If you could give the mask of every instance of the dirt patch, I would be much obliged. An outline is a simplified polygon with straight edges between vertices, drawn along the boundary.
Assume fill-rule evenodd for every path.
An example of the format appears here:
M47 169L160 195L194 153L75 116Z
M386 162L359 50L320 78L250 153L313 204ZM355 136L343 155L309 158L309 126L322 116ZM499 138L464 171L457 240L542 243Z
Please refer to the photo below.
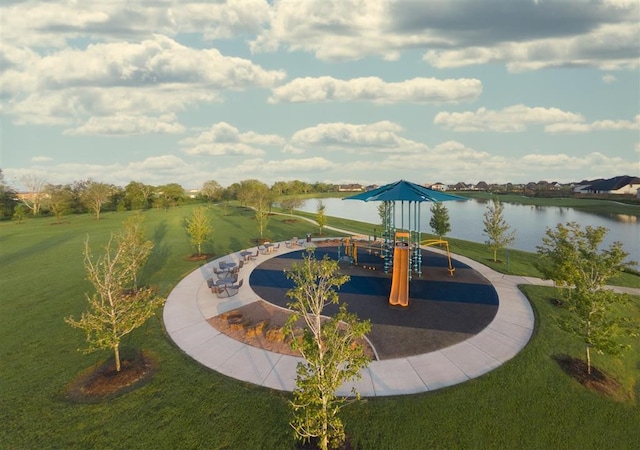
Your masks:
M213 317L207 320L209 324L227 336L251 346L277 353L294 356L301 356L299 352L293 350L290 345L291 337L283 334L282 329L291 313L287 310L275 306L267 302L260 300L231 311ZM374 352L366 341L362 341L366 354L371 360L375 359ZM304 322L301 318L296 324L296 335L301 334Z
M123 349L121 359L121 370L117 372L113 357L99 365L91 368L79 375L69 387L66 392L65 399L76 403L97 403L115 398L137 389L150 381L157 371L157 362L154 358L140 350Z
M201 254L193 254L186 258L185 259L185 260L194 262L213 259L215 256L215 254L209 253L205 253Z
M590 390L594 391L619 401L626 401L630 398L624 392L621 385L615 378L593 366L591 368L591 373L588 373L588 368L586 362L581 359L571 357L567 355L556 355L552 357L559 365L565 373Z

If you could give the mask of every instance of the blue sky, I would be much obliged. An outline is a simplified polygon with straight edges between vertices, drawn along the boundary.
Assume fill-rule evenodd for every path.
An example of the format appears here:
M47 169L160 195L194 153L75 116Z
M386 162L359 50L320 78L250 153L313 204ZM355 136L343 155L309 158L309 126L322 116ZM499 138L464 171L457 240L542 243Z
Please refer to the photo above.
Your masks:
M296 179L312 182L380 184L405 179L419 183L569 181L640 174L640 3L636 0L566 0L344 1L320 0L274 1L250 0L208 1L6 1L0 5L0 165L7 181L20 189L22 177L37 175L55 184L90 178L123 186L132 180L154 185L175 182L192 189L214 179L224 186L253 177L267 183Z

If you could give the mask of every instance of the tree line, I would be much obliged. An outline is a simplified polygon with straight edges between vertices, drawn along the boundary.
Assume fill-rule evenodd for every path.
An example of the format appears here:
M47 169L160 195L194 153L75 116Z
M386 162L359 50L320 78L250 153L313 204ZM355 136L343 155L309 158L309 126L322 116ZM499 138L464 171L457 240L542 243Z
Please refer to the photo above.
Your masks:
M20 221L32 216L51 216L60 221L63 216L71 214L92 213L99 220L101 212L112 211L142 210L153 208L168 209L187 202L218 202L226 206L231 200L239 201L241 205L254 208L259 212L258 218L267 218L265 211L270 211L275 203L286 210L291 211L302 204L301 195L337 191L337 186L320 182L310 183L297 180L289 181L279 181L270 186L256 179L243 180L224 187L214 180L206 181L198 191L192 194L188 192L178 183L170 183L156 186L133 180L123 187L112 184L89 179L76 181L66 184L49 183L44 177L33 174L24 176L19 179L27 192L20 195L5 179L0 168L0 220L12 219Z

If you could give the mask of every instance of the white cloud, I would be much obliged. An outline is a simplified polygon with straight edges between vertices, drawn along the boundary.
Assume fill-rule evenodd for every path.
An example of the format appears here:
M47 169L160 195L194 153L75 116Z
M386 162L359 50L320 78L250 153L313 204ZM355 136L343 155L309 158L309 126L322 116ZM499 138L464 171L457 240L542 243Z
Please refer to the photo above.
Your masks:
M556 123L545 126L545 132L550 133L584 133L594 131L611 131L634 130L640 130L640 115L636 115L634 119L630 121L626 120L601 120L590 123Z
M401 126L389 121L383 121L367 124L327 123L304 129L295 133L290 140L290 144L293 148L301 150L306 149L320 149L330 151L341 151L349 153L367 154L372 153L414 153L425 147L421 144L401 137L397 134L403 130Z
M191 155L209 155L213 156L234 155L264 155L264 150L255 146L282 146L286 143L284 139L276 135L262 135L255 132L242 133L236 128L224 122L213 124L210 129L199 134L198 136L185 138L179 142L182 147L184 152Z
M396 103L400 102L423 103L440 103L470 101L475 101L482 92L482 84L480 80L474 79L454 79L416 78L400 82L386 82L377 77L366 77L347 80L341 80L326 76L316 78L308 77L295 79L284 85L273 89L269 102L274 103L320 102L327 101L345 102L354 101L368 101L376 103Z
M585 119L579 114L563 111L557 108L530 107L523 105L514 105L498 111L480 108L474 112L470 111L458 113L439 112L434 119L434 124L450 130L462 132L492 131L499 132L521 132L526 130L528 125L563 123L575 124L581 122Z
M429 50L424 56L425 61L438 68L450 68L493 63L504 63L510 72L520 72L567 66L583 66L594 67L605 70L637 69L640 65L637 55L638 49L638 36L640 32L640 24L636 22L629 23L606 24L589 33L568 37L539 39L521 42L507 42L489 46L466 46L449 50Z
M116 135L125 136L145 134L172 134L183 133L185 130L184 126L178 123L175 114L169 114L157 117L137 116L122 114L114 114L116 115L103 117L92 117L86 122L78 127L65 130L62 134L71 135Z
M46 156L35 156L31 158L31 162L36 163L44 163L48 162L53 161L53 158Z
M605 84L611 84L617 81L617 79L614 75L608 74L607 74L603 76L602 79Z
M1 112L14 116L16 124L32 123L46 125L76 125L67 133L86 134L94 132L100 134L119 133L124 125L120 119L129 116L140 116L137 126L124 127L124 134L151 133L174 133L182 131L182 126L175 121L175 114L199 103L207 103L222 100L220 92L226 90L241 90L253 87L269 87L284 78L284 72L265 70L246 59L224 56L216 49L193 49L180 44L167 37L156 35L152 38L136 44L124 42L89 45L86 50L66 49L44 56L5 47L3 53L12 63L0 76L1 96L7 99ZM165 117L174 117L169 122Z

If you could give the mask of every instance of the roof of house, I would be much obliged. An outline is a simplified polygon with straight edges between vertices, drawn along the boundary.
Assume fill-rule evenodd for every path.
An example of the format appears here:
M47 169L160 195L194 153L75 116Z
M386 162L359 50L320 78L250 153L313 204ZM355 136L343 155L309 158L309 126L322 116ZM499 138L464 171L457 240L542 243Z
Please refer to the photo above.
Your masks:
M620 176L604 180L598 180L591 182L589 186L589 190L596 191L612 191L617 190L627 185L632 184L640 184L640 177L634 177L624 175L626 176Z

